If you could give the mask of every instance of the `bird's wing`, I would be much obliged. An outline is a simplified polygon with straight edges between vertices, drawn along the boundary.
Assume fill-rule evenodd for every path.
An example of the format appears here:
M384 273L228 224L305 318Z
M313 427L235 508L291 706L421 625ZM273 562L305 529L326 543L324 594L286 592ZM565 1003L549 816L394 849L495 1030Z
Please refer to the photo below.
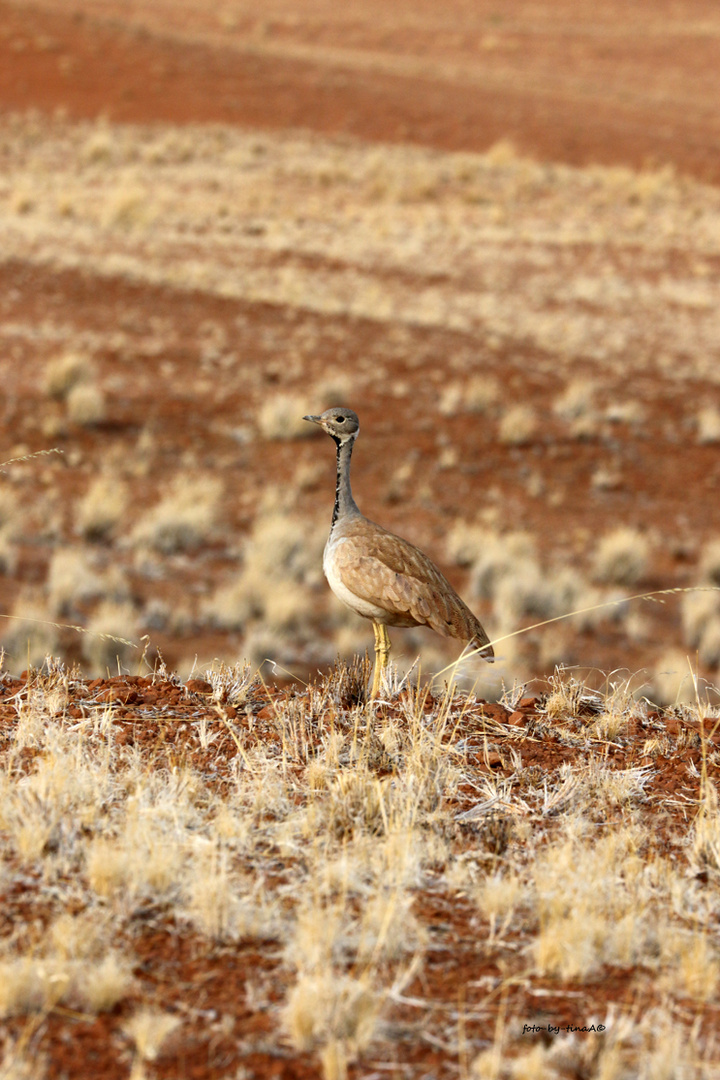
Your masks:
M390 615L421 625L427 625L440 634L473 643L475 647L487 646L489 639L480 623L433 562L414 545L372 523L363 523L361 528L355 529L339 543L334 558L335 567L344 585L355 595L386 610ZM489 658L493 654L490 648L483 653Z

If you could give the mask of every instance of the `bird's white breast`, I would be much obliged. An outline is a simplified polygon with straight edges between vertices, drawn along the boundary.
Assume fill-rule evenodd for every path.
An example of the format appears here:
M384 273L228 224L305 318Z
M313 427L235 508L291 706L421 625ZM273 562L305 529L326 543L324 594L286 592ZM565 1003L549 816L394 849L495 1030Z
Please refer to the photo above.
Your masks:
M342 581L337 564L337 556L341 546L349 540L341 538L336 538L331 534L324 549L323 564L324 573L332 590L336 597L361 616L379 622L385 622L388 614L386 610L354 594Z

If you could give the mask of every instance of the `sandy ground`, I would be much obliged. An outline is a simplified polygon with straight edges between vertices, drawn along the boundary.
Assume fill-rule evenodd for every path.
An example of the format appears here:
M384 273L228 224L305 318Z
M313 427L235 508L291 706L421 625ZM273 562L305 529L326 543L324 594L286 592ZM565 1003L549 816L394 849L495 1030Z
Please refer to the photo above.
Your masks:
M312 757L335 722L352 726L352 701L327 709L296 683L371 645L370 626L339 611L321 575L321 552L333 505L333 447L298 419L337 402L356 408L363 425L354 460L354 493L366 514L414 541L437 560L495 635L634 593L720 584L720 458L720 133L717 5L708 1L636 3L331 3L275 0L262 4L59 2L0 4L0 364L4 470L0 478L0 608L8 616L5 665L15 677L49 651L84 669L58 687L2 676L2 743L20 798L60 747L110 746L115 768L165 776L187 767L198 780L198 805L229 797L239 757L268 748L270 771L290 761L287 803L305 807ZM630 672L636 694L671 703L691 667L713 682L720 667L720 607L712 591L623 604L504 641L498 675L480 687L489 702L516 679L537 681L505 705L460 706L448 748L467 777L438 828L454 859L476 858L483 876L501 866L505 847L547 827L547 790L564 792L558 814L572 806L563 768L583 769L617 770L627 796L606 796L593 825L653 828L642 857L675 860L697 805L699 774L717 769L714 735L681 711L640 703L612 733L595 727L594 705L549 722L545 694L556 663L572 664L605 692ZM320 1076L318 1056L292 1049L279 1020L293 975L275 938L210 943L162 904L123 909L115 933L133 962L133 993L97 1017L64 1005L12 1019L6 1051L32 1052L49 1077L67 1076L81 1059L85 1076ZM472 1059L496 1043L506 1018L571 1023L617 1010L651 1018L627 1040L669 1060L650 1028L659 1002L686 1037L692 1025L710 1061L717 992L657 985L650 968L614 962L580 983L524 968L529 938L518 930L488 949L489 922L430 865L412 901L427 941L423 969L392 1004L380 1047L350 1068L350 1076L467 1077ZM31 866L12 853L3 895L3 940L34 950L58 913L94 917L97 901L73 881L91 830L54 834ZM124 1024L143 1002L183 1017L183 1034L157 1062L134 1058ZM272 820L258 834L274 838L244 866L292 912L303 859L278 857ZM208 698L207 666L246 657L263 669L238 706ZM434 672L458 652L424 632L393 635L401 661ZM630 566L599 567L600 540L619 526L631 529ZM368 726L372 782L395 784L404 764L379 753ZM499 817L467 818L489 782L508 801ZM692 888L713 913L715 872L692 867ZM594 1076L591 1039L559 1075ZM405 731L401 698L382 707L381 728ZM31 702L41 700L42 739L27 728ZM55 892L43 886L43 861L54 853Z

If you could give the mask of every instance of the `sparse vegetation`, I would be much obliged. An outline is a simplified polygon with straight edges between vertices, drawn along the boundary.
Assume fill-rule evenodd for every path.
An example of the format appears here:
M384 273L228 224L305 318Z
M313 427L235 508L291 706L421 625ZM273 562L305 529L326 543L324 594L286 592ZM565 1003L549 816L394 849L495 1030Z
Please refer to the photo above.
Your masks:
M312 403L308 396L292 395L273 395L261 407L258 417L258 423L261 435L267 439L292 439L311 436L313 432L312 426L303 420L303 416L312 412Z
M187 477L178 474L168 493L138 522L131 534L132 543L140 548L147 546L165 554L171 554L195 549L208 539L215 525L217 510L222 490L222 482L216 477Z
M530 159L506 139L483 155L402 144L400 127L384 142L217 124L86 122L4 112L1 117L0 223L6 276L1 331L7 468L0 489L0 567L6 671L0 671L0 992L2 1080L41 1080L82 1067L97 1076L250 1076L272 1070L342 1080L349 1075L503 1078L715 1077L720 951L717 693L704 680L720 667L719 594L692 591L658 604L600 606L642 586L720 584L713 447L719 440L717 329L720 196L672 168L577 168ZM481 680L427 682L458 650L423 632L405 632L404 656L373 711L365 704L370 626L335 604L320 576L332 503L331 461L316 454L303 414L347 403L378 431L377 453L359 451L356 495L366 509L435 556L497 636L585 607L598 609L500 643L498 665ZM209 14L212 33L249 35L262 64L298 32L289 15L247 20L237 6ZM517 45L511 23L475 34L460 67L441 62L448 95L465 64ZM8 32L4 48L51 60L65 80L78 77L60 39ZM394 14L383 50L354 49L354 63L409 76L418 58L391 56ZM546 1023L572 1021L605 1031L549 1032ZM27 460L37 447L58 443L63 458ZM262 672L211 658L247 656ZM451 55L454 30L442 28L441 48ZM336 65L332 41L315 46ZM338 650L351 660L326 673ZM540 1018L543 1035L520 1033ZM206 17L191 3L182 17Z
M501 443L514 446L523 446L530 442L536 434L538 427L538 417L532 406L523 404L518 404L511 407L503 414L498 427L498 438Z
M129 498L126 486L119 478L110 474L103 474L95 479L88 489L80 505L78 515L77 529L87 540L99 540L108 539L121 520L127 507Z
M697 434L698 442L703 445L714 444L720 442L720 409L714 406L708 406L701 409L697 415Z
M100 424L105 420L107 411L105 395L99 386L93 383L80 383L72 388L67 395L66 401L68 418L73 423L85 427L90 427Z
M0 693L7 718L0 776L1 874L7 891L22 875L24 919L38 919L34 945L21 933L5 939L0 960L0 1011L7 1022L57 1009L113 1015L116 1028L129 1040L137 1065L183 1055L204 1030L191 1008L178 1011L184 990L160 957L137 963L149 931L160 945L179 932L210 972L219 971L233 942L233 967L249 1003L263 1001L266 1039L286 1040L300 1058L331 1076L385 1054L398 1010L412 1002L411 1035L436 1031L446 1008L457 1006L457 983L440 983L429 957L440 943L459 958L473 941L471 996L474 1003L487 966L505 965L507 984L503 1014L524 1020L522 988L551 982L557 995L580 985L591 1003L603 987L596 975L610 963L638 993L648 994L649 978L664 990L660 1010L689 997L699 1017L714 998L720 975L720 944L708 918L716 908L715 889L690 881L688 867L716 874L718 797L698 771L679 776L673 792L698 809L691 836L676 799L658 796L659 770L639 762L654 730L670 753L688 753L687 743L620 679L601 694L562 672L518 715L518 696L488 716L476 699L452 692L437 697L389 681L386 702L372 713L350 698L370 670L343 666L311 688L289 694L265 685L246 668L207 670L186 688L165 674L85 683L52 660L21 682L3 676ZM501 1039L476 1005L468 1008L464 1037L479 1077L494 1052L500 1063L520 1035L514 1024ZM622 1020L596 1000L608 1039L621 1038ZM528 746L546 756L537 776L521 762ZM625 747L626 761L611 763L602 750L606 739ZM627 1061L640 1061L646 1044L639 1037L624 1047ZM230 1061L240 1045L229 1021L222 1035ZM205 999L210 1009L225 988L210 974ZM655 819L675 838L672 859L655 831ZM17 769L29 747L34 755L29 773ZM570 754L553 757L559 738ZM81 722L70 712L82 701Z
M90 357L81 352L69 351L56 356L46 364L44 376L45 392L52 398L65 401L73 390L85 384L90 380L92 372L92 363Z
M646 571L649 548L648 539L636 529L628 527L619 527L601 538L596 549L594 560L594 575L596 580L603 583L630 587L636 585L642 578Z

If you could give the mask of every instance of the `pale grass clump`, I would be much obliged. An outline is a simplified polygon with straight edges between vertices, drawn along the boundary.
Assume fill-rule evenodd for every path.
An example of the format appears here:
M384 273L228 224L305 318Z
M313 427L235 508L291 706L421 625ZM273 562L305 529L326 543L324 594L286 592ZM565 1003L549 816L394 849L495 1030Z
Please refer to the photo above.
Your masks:
M489 940L493 940L497 935L501 938L509 926L516 910L523 902L526 890L519 877L513 873L497 872L485 878L474 891L473 898L483 916L490 922Z
M133 896L129 886L135 876L135 853L127 848L120 839L102 837L95 840L90 847L87 854L87 877L90 888L101 898L108 899L120 895L124 897Z
M92 1013L102 1012L110 1010L132 990L134 982L128 957L116 951L110 951L89 965L85 962L78 965L73 984L73 998L81 1008Z
M79 152L79 158L85 165L104 163L110 160L116 150L116 140L111 129L107 123L100 121L86 138Z
M698 442L702 445L712 445L720 442L720 410L715 406L707 406L699 410L696 420Z
M296 1047L317 1052L325 1075L340 1075L374 1039L386 997L387 965L392 965L394 983L399 986L418 966L428 935L414 916L412 889L422 883L424 866L447 860L446 846L419 828L419 824L436 811L443 795L452 796L457 780L433 733L415 719L358 741L339 737L337 732L328 739L323 767L313 766L315 796L300 816L285 823L284 842L293 850L302 842L311 875L285 946L285 959L297 969L297 982L290 994L283 1015L284 1026ZM391 753L402 757L403 769L390 780L377 778L370 767L381 767Z
M275 630L282 631L299 631L308 622L308 612L313 608L313 599L310 591L300 586L294 586L289 583L277 582L269 585L263 598L263 615L270 627Z
M324 1076L345 1076L347 1065L369 1046L375 1035L383 1001L366 980L330 971L317 974L301 975L291 992L283 1012L283 1024L295 1048L304 1051L320 1048L327 1063L335 1059L332 1073L326 1064Z
M68 393L66 399L66 404L68 419L74 424L84 427L93 427L103 423L107 415L107 406L105 394L97 384L88 382L75 385Z
M261 882L244 878L230 869L228 850L205 851L189 865L183 887L185 898L183 908L186 917L196 930L215 941L231 941L243 938L260 939L277 939L282 933L283 921L275 898L264 894Z
M681 601L681 609L684 634L686 643L693 648L698 647L709 624L713 622L720 614L720 593L713 590L700 590L683 593Z
M561 840L544 851L535 862L533 877L539 931L533 949L538 971L568 979L585 980L604 963L637 964L654 968L659 954L659 929L652 886L643 876L644 862L637 854L637 841L631 829L616 829L595 843L579 839Z
M720 586L720 540L711 540L706 543L702 550L700 558L700 570L703 580L714 586Z
M696 696L694 681L690 666L690 660L694 658L688 656L688 652L677 649L670 649L663 652L655 665L652 677L651 696L653 701L660 705L666 705L695 702Z
M211 683L213 690L213 698L218 702L223 701L234 706L240 706L245 702L254 677L253 667L244 662L236 662L232 665L220 663L205 671L205 678Z
M45 694L45 705L36 693L26 705L27 718L19 718L9 759L12 766L16 751L27 745L34 745L43 751L32 774L26 777L22 785L8 785L0 810L0 821L14 849L23 861L32 863L56 849L61 863L63 848L74 849L79 830L95 821L103 801L109 795L112 785L102 753L97 759L87 754L77 733L68 734L57 724L55 704L61 699L52 692ZM45 869L46 876L52 876L53 864L48 860Z
M540 621L567 614L584 606L588 606L594 595L578 573L570 567L564 567L553 573L543 569L533 557L516 564L513 572L505 573L497 580L494 590L494 607L496 619L503 631L517 628L519 621L528 615Z
M596 760L591 760L587 775L582 779L583 797L588 805L594 804L604 807L627 807L645 799L644 788L651 778L650 770L643 767L623 769L613 769Z
M681 604L683 626L686 643L697 652L697 656L701 664L711 667L720 667L720 592L714 590L708 591L696 591L683 594Z
M45 1080L48 1070L48 1063L45 1055L39 1054L34 1046L28 1047L27 1041L24 1035L16 1040L7 1036L0 1045L2 1056L0 1063L0 1080Z
M243 570L236 582L222 587L206 602L205 609L207 616L213 624L229 629L246 629L248 623L261 620L263 630L272 634L279 631L298 630L307 619L307 612L313 603L309 588L319 584L325 529L299 528L295 518L279 510L272 509L257 516L245 548Z
M269 394L260 409L257 420L260 433L263 438L271 440L285 440L308 437L315 433L314 425L302 419L304 415L316 414L319 407L309 394L285 394Z
M188 838L198 833L203 819L194 805L198 786L194 776L181 770L167 774L162 772L133 778L127 768L122 775L131 792L114 818L113 829L96 836L86 845L85 864L88 885L99 897L123 911L127 905L146 899L177 903L194 871L193 850Z
M136 642L139 632L139 621L134 605L130 602L110 600L101 601L86 624L86 632L82 638L82 654L90 669L95 672L116 674L124 667L140 660L141 652Z
M597 390L595 383L588 379L578 378L569 382L563 391L555 400L552 410L561 418L568 421L576 420L586 415L593 409Z
M401 888L384 888L379 884L364 906L358 932L356 955L361 962L370 963L381 957L386 961L398 960L407 954L421 952L427 941L427 933L420 925L412 912L413 897Z
M173 483L169 492L137 522L129 538L135 547L148 547L165 554L173 554L197 549L210 538L217 520L223 488L222 482L214 477L194 477L179 476Z
M112 191L106 194L103 204L101 224L104 228L131 230L138 229L151 224L157 213L157 208L151 197L151 193L143 182L139 182L132 171L126 169L125 174Z
M246 630L250 622L262 614L262 604L255 590L249 588L243 575L226 584L221 584L203 604L203 613L210 625L224 630L239 631Z
M715 785L708 780L703 783L701 800L692 830L690 853L695 864L700 870L708 867L720 872L720 801Z
M0 573L7 575L14 574L18 564L19 558L19 553L18 548L12 527L8 525L0 525Z
M462 413L481 415L491 412L496 406L500 396L500 387L497 379L492 376L475 375L464 381L454 381L445 386L440 397L439 410L442 415L452 416Z
M567 384L562 394L556 399L553 407L555 414L568 424L572 436L579 439L589 438L597 435L601 424L601 417L595 406L595 402L597 391L595 384L589 379L575 379Z
M108 951L100 959L71 960L50 954L41 956L23 956L0 961L0 1016L4 1018L14 1015L45 1011L61 1004L95 1013L110 1010L131 991L133 981L128 960L115 951Z
M587 693L585 686L582 682L567 674L563 666L559 665L552 676L548 678L549 690L544 703L544 710L549 719L566 720L576 715L583 700ZM597 696L593 694L593 699L597 702Z
M125 1033L129 1036L135 1047L136 1052L142 1061L156 1061L162 1054L164 1045L169 1037L180 1025L181 1021L178 1016L150 1007L141 1007L123 1025Z
M103 473L92 482L78 508L76 530L88 540L102 540L111 536L123 517L127 509L129 498L126 485L116 477L108 473Z
M587 1080L627 1080L631 1077L643 1080L672 1080L683 1077L711 1080L715 1075L711 1064L703 1065L702 1039L696 1028L688 1032L675 1022L674 1013L664 1005L646 1010L641 1016L619 1014L611 1007L606 1014L585 1016L581 1022L596 1029L586 1036L564 1031L563 1026L547 1041L535 1042L528 1048L528 1038L514 1039L509 1026L499 1030L493 1046L483 1051L471 1063L469 1073L471 1080L565 1080L569 1076L583 1077ZM542 1028L546 1027L544 1019L534 1021Z
M706 627L698 648L698 657L700 664L716 669L720 667L720 618L714 618Z
M517 404L507 409L501 417L498 428L498 439L500 443L510 446L523 446L529 444L533 439L538 429L539 419L536 411L531 405Z
M25 516L21 507L17 491L10 486L3 483L0 475L0 572L11 573L15 566L17 559L17 553L16 542L22 538L25 525Z
M299 911L295 931L286 948L287 958L298 968L298 978L288 997L282 1016L284 1026L296 1049L318 1051L326 1076L345 1075L346 1066L369 1046L376 1034L385 996L378 984L378 966L398 955L397 937L407 943L403 919L408 913L410 900L403 894L389 889L390 896L401 905L387 908L387 899L375 898L369 914L358 923L346 895L325 902L317 897L306 902ZM348 961L354 962L354 975L347 975L344 970Z
M48 950L62 959L77 960L100 957L106 949L108 935L111 931L108 919L101 913L94 911L87 911L76 915L65 912L58 915L48 927L45 940Z
M313 581L313 575L317 570L317 556L324 539L325 529L315 531L312 536L299 531L295 517L283 512L278 511L260 515L255 521L245 554L245 568L251 577L270 575L274 572L298 582Z
M501 581L508 576L513 575L520 565L536 558L534 544L529 534L518 532L502 534L489 530L480 530L453 535L453 545L459 556L465 562L471 559L472 565L470 584L471 593L481 599L492 599Z
M48 396L55 399L65 401L74 389L87 383L92 377L92 362L89 356L84 353L73 351L68 351L50 360L46 365L44 373L44 389Z
M34 771L18 793L20 798L27 796L36 804L46 807L61 821L67 815L72 815L77 826L91 824L98 812L98 806L112 789L112 781L108 771L108 751L92 756L87 753L77 732L70 732L49 722L57 714L56 703L64 698L51 694L45 697L45 729L41 744L43 752Z
M625 423L631 425L639 425L646 419L646 408L640 401L633 399L616 401L609 403L605 410L605 416L612 423Z
M16 598L9 619L2 619L2 644L7 657L18 671L28 667L40 668L46 657L57 652L59 639L59 628L55 626L53 618L43 594L39 590L28 587L21 589Z
M45 856L57 849L61 842L73 849L78 841L78 832L83 826L94 822L109 785L102 777L76 754L59 754L49 748L41 760L38 770L23 788L12 787L6 793L0 813L0 822L18 858L29 865L45 859L45 873L50 876L54 863Z
M705 1002L714 998L720 981L720 957L716 946L712 942L706 929L699 929L687 934L676 934L665 944L670 946L670 957L666 947L665 953L672 966L671 983L676 988L678 978L685 993L695 1000Z
M645 535L632 527L619 527L601 538L595 552L593 570L595 580L603 583L624 586L633 586L643 578L646 572L649 550L649 544Z
M79 603L83 603L97 598L104 593L104 584L100 575L94 570L86 552L79 548L71 547L61 547L56 550L51 559L48 571L47 588L48 600L51 610L57 615L65 616Z
M610 681L601 700L602 708L600 712L587 727L587 732L597 737L611 740L625 730L632 719L638 714L642 715L642 707L638 702L638 690L633 687L633 678L617 678L615 682Z

